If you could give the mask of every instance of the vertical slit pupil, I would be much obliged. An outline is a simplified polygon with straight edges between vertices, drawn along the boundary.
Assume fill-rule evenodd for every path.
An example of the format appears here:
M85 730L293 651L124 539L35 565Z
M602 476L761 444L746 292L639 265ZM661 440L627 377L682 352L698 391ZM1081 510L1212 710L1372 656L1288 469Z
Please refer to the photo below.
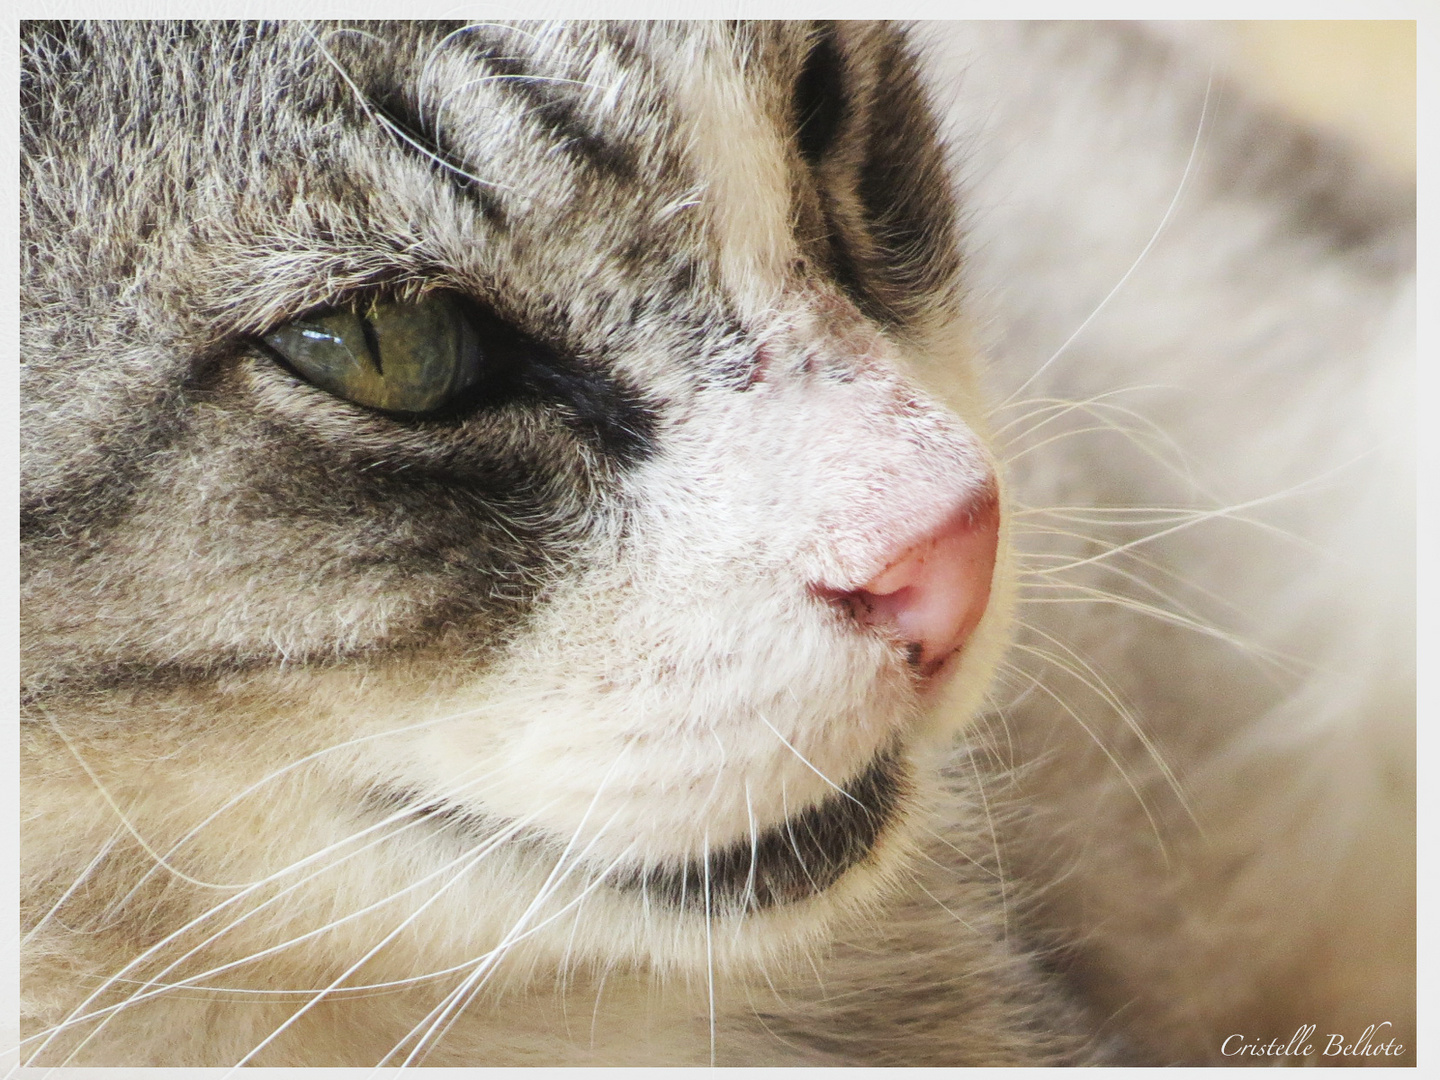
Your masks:
M843 118L845 107L843 91L843 63L835 38L833 27L825 26L810 50L795 87L795 112L797 123L797 139L800 153L810 166L814 167L834 140Z
M379 374L384 375L382 357L376 332L368 313L358 315L358 317L366 346L376 370Z

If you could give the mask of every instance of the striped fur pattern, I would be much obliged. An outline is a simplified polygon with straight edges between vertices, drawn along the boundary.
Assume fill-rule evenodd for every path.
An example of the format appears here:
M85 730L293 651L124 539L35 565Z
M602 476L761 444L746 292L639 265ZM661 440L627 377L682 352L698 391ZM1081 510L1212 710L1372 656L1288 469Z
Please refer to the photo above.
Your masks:
M35 1064L191 1065L560 1064L1031 1064L1218 1059L1218 1037L1251 1020L1257 1037L1296 1022L1405 1021L1402 883L1387 881L1332 963L1262 1017L1257 1004L1331 927L1319 910L1273 953L1236 968L1226 950L1270 933L1287 891L1318 890L1310 849L1374 829L1404 837L1403 671L1351 709L1341 691L1251 663L1285 649L1310 664L1347 646L1308 628L1338 592L1278 597L1250 585L1258 647L1201 601L1235 575L1182 544L1159 557L1191 572L1196 595L1134 598L1060 539L1025 528L1030 506L1166 501L1145 448L1052 451L1013 436L1013 417L1164 374L1344 362L1324 331L1283 329L1325 296L1374 362L1377 401L1403 352L1406 203L1276 125L1277 162L1232 180L1261 120L1203 121L1211 96L1165 42L1134 30L952 28L949 35L870 24L26 24L22 44L23 1056ZM488 365L478 389L434 415L385 414L316 387L266 341L295 319L442 299L474 313ZM1000 503L1000 552L987 612L943 680L920 678L913 654L830 599L872 579L904 538L938 528L951 507ZM1176 238L1153 277L1031 385L1035 347L1081 324L1162 218ZM1188 264L1195 288L1249 295L1253 322L1184 347L1213 308L1154 321ZM1122 599L1113 621L1072 622L1035 602L1040 560L1080 562L1073 595ZM1233 235L1237 262L1260 252L1283 287L1262 302L1186 252L1215 229ZM1116 117L1110 163L1089 188L1066 173L1087 151L1069 108ZM1307 809L1335 778L1340 735L1368 748L1338 812L1305 831ZM1255 802L1225 816L1234 783L1289 755L1313 783L1254 783ZM1233 884L1275 804L1295 818L1283 850ZM1326 443L1304 468L1248 475L1264 496L1344 456ZM1302 509L1282 526L1348 552L1351 534ZM1369 932L1386 942L1365 996L1343 993ZM1059 633L1089 657L1026 688ZM1334 406L1321 385L1295 438L1316 445ZM1231 694L1209 712L1203 671L1239 668ZM1317 694L1332 704L1301 739L1285 723ZM1398 631L1364 604L1352 622L1384 647ZM1183 175L1204 197L1171 223L1165 206ZM1363 794L1374 756L1400 777L1382 799ZM1188 811L1222 836L1218 856L1194 848ZM1114 224L1084 199L1113 203L1129 184L1128 219ZM1258 581L1281 556L1267 550L1238 564ZM1369 488L1380 516L1404 511L1383 484ZM1216 913L1205 949L1189 920ZM1157 609L1181 641L1149 635ZM1213 158L1194 168L1197 121ZM1171 417L1180 442L1207 422Z

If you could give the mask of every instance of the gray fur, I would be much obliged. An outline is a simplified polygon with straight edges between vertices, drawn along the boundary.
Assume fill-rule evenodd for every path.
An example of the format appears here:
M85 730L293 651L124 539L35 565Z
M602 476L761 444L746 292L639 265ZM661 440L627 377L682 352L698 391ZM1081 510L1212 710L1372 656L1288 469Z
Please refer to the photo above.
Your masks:
M808 25L121 24L25 26L22 65L22 471L26 1050L37 1064L396 1064L412 1051L427 1064L971 1064L1215 1061L1224 1034L1384 1014L1414 1043L1404 984L1404 854L1366 863L1356 821L1406 819L1405 673L1332 662L1350 647L1324 624L1335 607L1405 578L1284 590L1294 550L1223 522L1145 549L1191 582L1152 610L1045 607L1041 560L1087 558L1095 548L1016 526L1021 647L984 697L1012 583L1003 583L952 698L927 719L903 658L827 609L806 588L846 563L871 507L912 516L988 476L974 389L1076 400L1151 381L1236 386L1224 425L1191 398L1142 389L1128 402L1160 420L1202 475L1181 482L1132 441L1078 438L1041 454L995 419L1014 512L1030 506L1240 504L1341 466L1376 440L1344 394L1354 354L1377 355L1413 256L1413 194L1362 176L1346 153L1245 105L1208 111L1199 166L1186 174L1207 81L1184 52L1137 28ZM506 325L528 366L504 397L453 418L399 419L338 400L278 365L259 337L316 308L439 291L466 295ZM756 832L712 838L692 799L722 823L806 781L806 806L844 804L772 736L788 732L851 787L870 761L896 761L898 804L812 893L780 862L785 903L704 905L690 875ZM1352 546L1345 500L1388 522L1406 507L1372 471L1331 500L1287 502L1268 522L1373 564L1373 538ZM705 144L706 72L743 92L734 129L781 156L736 164ZM1346 873L1380 875L1369 928L1334 929L1322 899L1346 894L1310 853L1343 848ZM1356 954L1382 938L1386 965L1361 1000L1336 1005L1355 963L1307 969L1307 950L1330 933ZM1030 386L1026 378L1096 308L1166 213L1183 173L1188 193L1136 277ZM543 890L542 925L471 986L466 973ZM1080 598L1157 595L1099 563L1062 579ZM1270 402L1284 402L1297 461L1262 470ZM783 210L786 236L752 235L730 183ZM1350 625L1404 646L1404 617L1360 603ZM466 759L542 763L475 794ZM1057 636L1099 671L1050 663L1047 692L1024 688ZM796 116L798 82L844 98L837 112ZM506 839L471 878L435 876L500 833ZM452 991L466 1004L437 1039L415 1034ZM972 374L962 337L976 326L992 365ZM345 980L389 985L390 994L314 996ZM287 893L316 852L339 852L331 867ZM272 953L264 950L352 912L357 919ZM131 998L146 979L204 986ZM1350 737L1366 750L1350 772L1334 765ZM1400 777L1385 799L1365 787L1384 768ZM1277 858L1260 823L1287 817ZM827 418L858 400L853 434ZM1303 658L1279 677L1266 655ZM950 739L988 701L958 750Z

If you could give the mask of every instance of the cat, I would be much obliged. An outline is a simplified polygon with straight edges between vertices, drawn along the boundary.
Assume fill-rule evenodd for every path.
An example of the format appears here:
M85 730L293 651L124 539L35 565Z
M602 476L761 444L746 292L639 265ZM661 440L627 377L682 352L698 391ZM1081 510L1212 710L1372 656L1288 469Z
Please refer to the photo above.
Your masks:
M852 24L24 24L22 39L22 1058L36 1065L983 1064L1217 1061L1302 1025L1386 1024L1413 1055L1413 647L1404 447L1388 435L1413 355L1413 194L1363 174L1353 156L1241 101L1174 35L1147 27Z

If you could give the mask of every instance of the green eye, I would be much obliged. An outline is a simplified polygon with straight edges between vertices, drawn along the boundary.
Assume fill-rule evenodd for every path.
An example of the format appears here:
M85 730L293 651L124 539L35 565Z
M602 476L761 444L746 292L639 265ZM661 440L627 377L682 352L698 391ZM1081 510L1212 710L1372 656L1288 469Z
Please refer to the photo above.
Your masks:
M298 319L265 335L263 340L305 378L331 393L361 405L392 412L429 413L442 407L480 381L484 356L475 329L456 297L433 295L414 303L378 302L362 313L339 310Z

